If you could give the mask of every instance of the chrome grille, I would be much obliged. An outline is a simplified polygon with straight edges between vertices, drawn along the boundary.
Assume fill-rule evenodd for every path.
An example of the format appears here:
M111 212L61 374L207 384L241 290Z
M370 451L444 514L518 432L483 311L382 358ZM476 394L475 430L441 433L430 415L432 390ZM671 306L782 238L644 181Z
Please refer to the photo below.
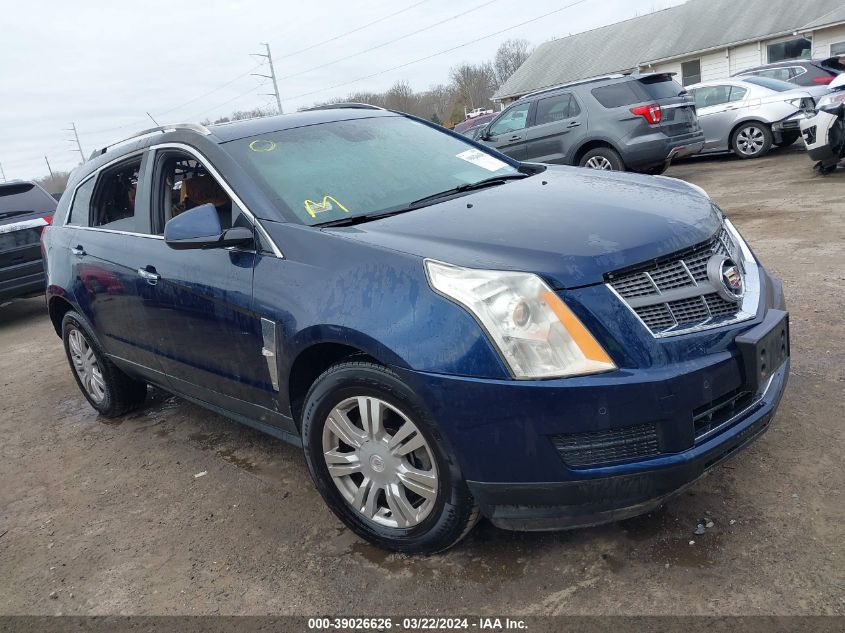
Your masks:
M739 263L742 261L737 247L725 227L708 243L678 256L641 269L610 276L609 284L655 335L681 332L707 325L715 326L738 315L741 309L741 304L722 298L708 278L707 269L708 262L713 255L724 255Z

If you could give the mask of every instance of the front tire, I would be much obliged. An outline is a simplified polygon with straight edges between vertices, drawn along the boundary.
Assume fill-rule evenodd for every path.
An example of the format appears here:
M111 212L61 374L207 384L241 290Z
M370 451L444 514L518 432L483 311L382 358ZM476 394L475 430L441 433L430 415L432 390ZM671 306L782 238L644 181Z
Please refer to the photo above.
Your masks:
M734 151L737 156L742 159L753 159L765 156L771 149L773 142L773 136L770 127L762 123L756 122L748 122L737 128L732 136L731 144Z
M338 518L359 536L382 548L407 553L433 553L447 549L462 539L477 522L479 513L460 471L457 461L417 396L390 370L374 363L357 361L335 365L319 377L309 390L303 410L302 431L304 453L310 474L324 500Z
M147 384L130 377L115 366L108 358L90 329L80 315L70 310L64 317L62 323L62 337L68 361L79 388L92 407L105 417L116 417L129 412L141 406L146 398Z
M593 169L602 170L625 171L626 167L620 155L613 149L606 147L599 147L586 152L581 158L579 162L579 166Z

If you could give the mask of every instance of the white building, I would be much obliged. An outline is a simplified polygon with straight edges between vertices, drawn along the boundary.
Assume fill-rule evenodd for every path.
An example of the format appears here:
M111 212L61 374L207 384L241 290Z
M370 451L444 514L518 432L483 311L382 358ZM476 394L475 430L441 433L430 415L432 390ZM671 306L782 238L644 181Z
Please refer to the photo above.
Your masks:
M845 0L689 0L684 4L540 45L529 58L494 95L494 100L508 103L530 92L568 82L618 72L674 72L684 85L725 77L755 66L792 59L823 58L845 54Z

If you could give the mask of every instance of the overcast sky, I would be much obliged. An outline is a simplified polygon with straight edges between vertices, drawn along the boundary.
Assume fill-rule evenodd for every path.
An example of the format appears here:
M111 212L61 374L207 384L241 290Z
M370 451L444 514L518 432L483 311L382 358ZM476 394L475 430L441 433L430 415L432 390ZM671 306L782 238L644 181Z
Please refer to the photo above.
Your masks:
M475 63L491 59L502 40L521 36L535 44L681 3L683 0L584 0L547 17L496 35L491 34L577 2L573 0L322 0L306 2L255 0L206 0L202 2L143 0L139 2L76 0L0 0L0 160L7 179L46 176L45 153L55 171L71 169L81 160L67 128L75 121L86 157L94 148L152 125L146 111L162 123L200 120L271 104L274 98L260 95L272 91L269 81L250 76L250 72L267 73L267 68L253 68L263 60L248 54L262 52L260 41L270 43L285 111L359 90L383 91L399 79L407 80L416 91L448 80L449 67L464 61ZM394 70L390 69L466 43L464 47Z

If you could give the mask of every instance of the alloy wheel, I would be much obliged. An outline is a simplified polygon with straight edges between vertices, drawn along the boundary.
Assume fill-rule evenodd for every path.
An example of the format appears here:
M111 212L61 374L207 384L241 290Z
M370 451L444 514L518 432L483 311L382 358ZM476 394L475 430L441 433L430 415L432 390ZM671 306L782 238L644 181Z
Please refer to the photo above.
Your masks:
M753 126L749 126L742 129L737 136L737 146L740 152L747 156L753 156L759 153L762 149L765 143L765 138L764 133L759 127Z
M329 413L323 429L322 446L325 464L334 484L348 504L369 521L388 527L407 528L417 525L429 515L437 499L439 483L436 463L432 451L420 430L405 414L391 404L374 397L360 396L343 400Z
M591 169L606 170L612 170L612 164L606 157L602 156L593 156L585 162L584 166Z
M99 405L105 398L106 389L102 371L93 349L83 334L77 329L71 329L68 335L68 344L73 365L83 387L90 398Z

